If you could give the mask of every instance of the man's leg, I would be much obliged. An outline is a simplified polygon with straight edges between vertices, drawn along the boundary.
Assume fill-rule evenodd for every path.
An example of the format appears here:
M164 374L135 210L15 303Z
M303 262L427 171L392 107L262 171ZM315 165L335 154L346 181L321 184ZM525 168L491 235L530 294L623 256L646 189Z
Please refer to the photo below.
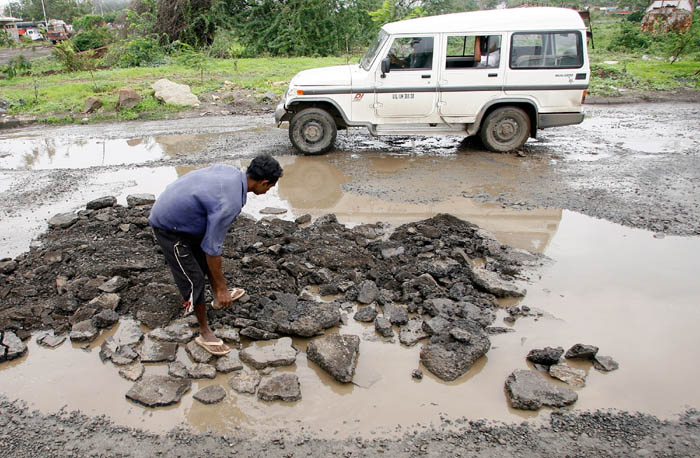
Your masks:
M207 346L216 352L229 351L228 346L224 345L219 338L216 337L208 324L208 320L206 312L206 304L204 300L204 292L202 288L201 300L194 302L194 313L198 322L200 330L200 334L205 342L207 342ZM193 244L192 249L193 256L202 273L208 278L210 277L209 269L207 263L205 254L199 245L199 240L197 244Z

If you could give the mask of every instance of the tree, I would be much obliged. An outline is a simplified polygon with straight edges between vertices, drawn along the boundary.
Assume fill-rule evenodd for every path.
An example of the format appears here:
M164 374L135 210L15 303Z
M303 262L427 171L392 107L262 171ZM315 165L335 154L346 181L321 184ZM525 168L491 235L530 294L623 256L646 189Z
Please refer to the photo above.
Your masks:
M82 2L78 0L44 0L43 5L41 0L18 0L10 3L10 6L15 17L20 17L25 20L40 21L44 21L44 7L45 7L47 19L59 19L71 24L75 18L88 14L92 12L92 4L88 2Z

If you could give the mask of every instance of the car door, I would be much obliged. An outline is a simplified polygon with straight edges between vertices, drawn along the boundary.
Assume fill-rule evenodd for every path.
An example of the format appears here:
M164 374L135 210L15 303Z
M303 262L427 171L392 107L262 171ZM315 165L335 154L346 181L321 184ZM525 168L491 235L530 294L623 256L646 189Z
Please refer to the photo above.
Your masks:
M435 69L436 62L435 55L435 37L428 35L394 37L385 57L391 59L390 71L385 73L379 71L376 76L375 87L375 113L378 118L406 118L410 121L419 119L428 116L436 110L437 96L437 77Z
M503 41L501 34L450 34L445 37L445 44L446 52L441 62L441 77L439 82L440 100L439 107L441 115L445 117L459 117L461 122L471 122L485 104L490 100L501 97L503 92L505 62L501 57L503 53L502 45Z

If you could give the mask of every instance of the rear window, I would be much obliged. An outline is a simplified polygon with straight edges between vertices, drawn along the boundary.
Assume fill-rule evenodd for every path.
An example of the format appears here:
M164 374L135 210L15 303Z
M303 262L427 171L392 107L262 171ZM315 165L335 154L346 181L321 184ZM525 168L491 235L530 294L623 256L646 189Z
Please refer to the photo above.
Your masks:
M517 33L513 34L511 41L510 66L513 69L554 68L578 68L583 66L583 44L580 32L573 31L565 32L539 32Z

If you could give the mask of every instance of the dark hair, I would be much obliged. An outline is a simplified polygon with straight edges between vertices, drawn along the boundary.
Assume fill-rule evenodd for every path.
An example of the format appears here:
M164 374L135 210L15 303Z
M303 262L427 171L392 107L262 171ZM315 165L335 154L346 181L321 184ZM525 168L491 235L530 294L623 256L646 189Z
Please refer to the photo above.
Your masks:
M246 171L246 175L254 180L259 181L267 180L271 184L275 184L282 175L283 174L283 170L278 161L268 154L262 154L255 157L251 162Z

